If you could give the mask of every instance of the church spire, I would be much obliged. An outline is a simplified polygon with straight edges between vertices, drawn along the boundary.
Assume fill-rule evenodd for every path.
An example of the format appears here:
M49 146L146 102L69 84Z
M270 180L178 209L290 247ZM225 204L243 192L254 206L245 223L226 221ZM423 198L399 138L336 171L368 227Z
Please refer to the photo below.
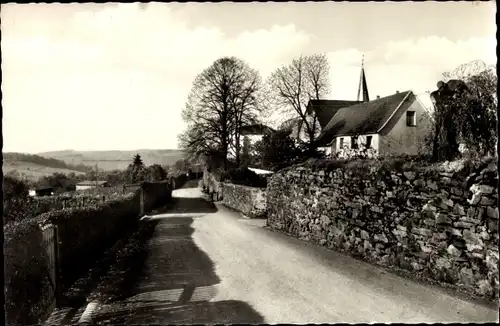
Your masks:
M361 101L360 100L362 94L362 100L363 102L367 102L369 101L369 97L366 79L364 68L364 55L363 55L361 67L361 71L359 87L358 90L357 101Z

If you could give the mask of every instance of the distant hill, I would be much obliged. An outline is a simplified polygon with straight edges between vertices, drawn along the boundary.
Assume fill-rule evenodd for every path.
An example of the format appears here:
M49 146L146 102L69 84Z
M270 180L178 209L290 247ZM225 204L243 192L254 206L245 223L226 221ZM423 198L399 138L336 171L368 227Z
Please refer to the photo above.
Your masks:
M140 150L119 151L121 150L98 151L86 151L64 150L38 153L37 155L48 158L52 158L63 161L68 164L75 165L83 165L94 168L97 163L98 169L109 171L117 169L126 169L131 162L136 154L140 155L145 165L159 164L163 166L173 164L184 157L184 153L180 150L168 149L153 150L147 149L138 149Z
M2 166L4 175L13 174L18 177L32 181L37 181L40 177L47 176L57 173L69 174L71 173L82 174L92 169L82 165L81 166L68 164L63 161L51 158L42 157L37 155L18 153L3 153L3 162Z

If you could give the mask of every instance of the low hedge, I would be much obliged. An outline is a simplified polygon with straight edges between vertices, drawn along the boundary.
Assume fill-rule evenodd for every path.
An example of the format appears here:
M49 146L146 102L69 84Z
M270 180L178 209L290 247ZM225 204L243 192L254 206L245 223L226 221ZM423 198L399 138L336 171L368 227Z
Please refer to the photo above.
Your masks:
M140 210L140 201L139 192L127 195L124 199L106 202L97 206L90 206L82 208L70 208L57 211L52 211L39 216L57 226L59 239L59 272L61 288L67 288L77 279L79 270L84 270L93 262L95 257L100 255L106 248L110 246L128 230L137 223Z
M46 250L43 245L43 240L42 231L38 223L44 222L40 217L12 223L4 227L4 258L5 302L6 324L12 325L40 324L46 315L47 310L51 303L50 290L54 285L49 276L48 266L48 258Z
M162 205L167 201L171 199L172 185L171 181L163 181L159 182L142 182L141 186L144 196L144 209L146 213Z
M57 197L87 197L100 198L104 197L109 200L119 199L125 195L136 192L140 187L139 183L138 185L124 185L109 187L97 187L88 189L80 190L64 193Z
M431 162L428 157L400 156L391 156L393 157L369 158L347 159L310 159L303 163L294 166L300 166L307 167L314 171L321 170L328 172L338 169L345 169L359 174L382 173L402 173L406 171L424 171L427 173L437 173L443 169L450 162ZM457 165L460 165L460 171L456 171L461 175L467 175L471 173L496 161L496 158L486 157L487 158L473 159L464 158L453 162ZM288 167L283 170L287 170L294 167Z
M111 201L98 206L81 208L72 208L45 213L33 218L11 223L4 227L5 283L7 324L39 324L44 318L51 301L48 295L54 280L49 279L47 250L44 246L41 225L49 223L57 225L59 246L59 266L57 283L60 290L67 289L103 252L137 224L140 206L138 192L120 200Z
M263 188L267 187L267 179L264 175L259 175L253 171L243 167L239 168L225 172L222 172L220 176L220 182L230 182L234 184L242 185L246 186Z
M118 240L138 226L141 204L141 193L144 194L145 208L154 208L163 204L171 198L171 182L162 182L160 183L146 183L141 185L142 191L137 190L133 193L126 194L122 198L86 207L74 207L48 212L35 217L13 222L4 226L5 244L4 248L5 260L5 277L7 324L38 324L45 317L50 301L47 297L51 285L48 269L48 258L43 242L43 237L40 224L49 223L57 226L59 247L57 281L60 293L71 286L102 254ZM187 176L183 175L175 178L180 187L187 181Z
M175 189L179 189L183 187L184 185L188 180L188 176L185 174L180 174L180 175L173 177L172 180L174 181L175 185Z

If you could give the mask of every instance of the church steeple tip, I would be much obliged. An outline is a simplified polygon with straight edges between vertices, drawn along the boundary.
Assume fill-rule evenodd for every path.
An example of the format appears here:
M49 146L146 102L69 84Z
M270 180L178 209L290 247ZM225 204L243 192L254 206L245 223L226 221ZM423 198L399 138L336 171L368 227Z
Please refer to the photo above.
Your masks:
M369 96L364 68L364 56L363 54L361 65L361 70L360 81L358 91L357 101L360 101L361 95L362 97L362 101L364 102L368 102L369 100Z

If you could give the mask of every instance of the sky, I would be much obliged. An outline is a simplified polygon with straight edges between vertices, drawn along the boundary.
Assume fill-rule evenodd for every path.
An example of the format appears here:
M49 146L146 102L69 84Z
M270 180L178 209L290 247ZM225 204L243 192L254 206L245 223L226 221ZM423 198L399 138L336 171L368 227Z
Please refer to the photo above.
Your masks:
M1 11L2 31L3 152L26 152L33 153L63 149L91 150L177 149L177 135L185 129L181 113L195 77L221 56L237 56L259 71L264 80L273 71L303 54L324 53L329 58L332 92L327 99L356 100L362 54L370 97L391 95L397 91L413 90L417 94L433 91L443 72L452 70L461 64L480 59L489 64L496 64L495 2L414 2L231 3L61 4L4 4Z

